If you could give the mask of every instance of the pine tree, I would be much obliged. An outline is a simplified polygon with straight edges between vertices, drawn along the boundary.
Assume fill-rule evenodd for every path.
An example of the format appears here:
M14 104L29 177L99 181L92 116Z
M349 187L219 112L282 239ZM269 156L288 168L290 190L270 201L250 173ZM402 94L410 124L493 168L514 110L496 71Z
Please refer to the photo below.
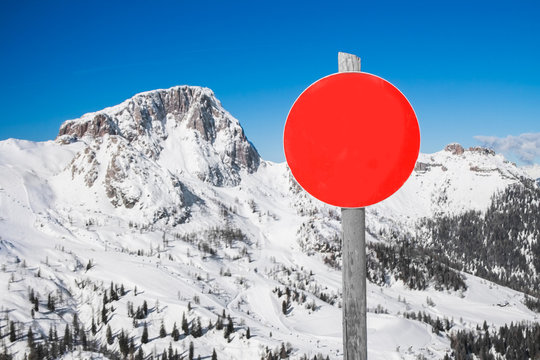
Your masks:
M145 317L144 311L142 310L140 306L138 306L136 311L135 314L134 318L137 319L144 319Z
M146 300L144 300L143 305L142 311L143 311L145 317L148 316L148 306Z
M88 350L88 345L86 331L84 330L82 330L81 335L81 343L84 351Z
M134 356L135 350L135 346L133 337L130 337L129 344L129 350L130 358L133 358Z
M10 323L10 334L9 336L10 342L15 342L17 338L16 335L15 324L12 320Z
M137 354L135 359L138 360L144 360L144 353L142 349L142 345L140 348L139 346L139 350Z
M433 325L433 329L432 331L437 335L439 335L439 331L442 326L442 324L441 324L439 319L437 318L434 324Z
M141 343L145 344L148 343L148 331L147 324L146 322L144 323L143 332L141 338Z
M104 302L102 306L101 315L101 320L103 324L107 324L107 309Z
M39 310L39 299L36 295L34 298L34 311L38 312Z
M231 333L230 332L228 329L228 327L225 327L224 330L223 335L225 339L229 340L229 337Z
M79 333L79 326L78 315L75 311L73 318L72 324L73 328L73 334L74 338L77 338Z
M59 342L55 341L51 343L50 350L50 358L56 359L56 357L57 359L59 354L58 347L58 343Z
M201 324L200 317L197 317L195 321L194 320L193 325L191 333L193 336L193 337L197 338L202 336L202 328Z
M215 349L214 347L211 360L217 360L217 354L215 350Z
M127 356L129 352L129 344L127 336L125 334L124 330L122 329L118 339L119 348L124 357L128 357Z
M93 316L92 318L91 329L92 335L96 335L97 331L96 325Z
M249 339L251 338L250 328L248 327L246 331L246 338Z
M28 329L27 335L27 339L28 347L31 348L33 347L34 343L34 339L32 330L31 325Z
M115 300L116 296L116 293L114 289L113 282L111 281L110 285L110 289L109 294L110 292L110 297L111 301Z
M280 354L280 358L283 359L287 358L288 356L284 343L281 344Z
M50 311L55 311L55 299L51 296L50 292L48 295L47 308Z
M161 323L159 335L160 335L160 338L163 338L167 336L167 334L163 321Z
M64 340L62 338L62 340L58 342L58 353L60 354L64 354L67 350L66 344Z
M71 350L73 346L73 341L70 329L68 324L66 324L63 341L67 349Z
M114 341L114 339L112 333L112 329L111 331L110 325L107 326L106 335L107 343L110 345L112 345Z
M173 325L173 328L171 333L171 337L172 337L174 341L178 341L180 336L178 329L175 322Z
M190 342L189 345L189 347L188 360L193 360L194 356L194 346L193 342Z
M185 313L184 311L182 318L182 322L181 327L183 331L186 336L189 335L189 325L186 318Z
M222 330L223 328L223 321L222 317L218 315L218 318L216 324L216 329L218 330Z
M228 333L228 334L232 334L234 331L234 325L232 320L229 314L228 317L228 323L226 329ZM229 337L227 336L226 336L227 338Z

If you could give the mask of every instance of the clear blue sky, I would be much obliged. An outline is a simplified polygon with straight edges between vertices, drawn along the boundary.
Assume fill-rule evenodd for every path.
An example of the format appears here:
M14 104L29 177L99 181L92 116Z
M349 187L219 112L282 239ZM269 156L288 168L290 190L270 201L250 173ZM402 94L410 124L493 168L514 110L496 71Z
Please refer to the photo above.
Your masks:
M192 1L85 2L81 1L16 1L4 2L0 16L0 140L12 137L41 141L54 138L62 121L118 103L138 92L184 84L211 87L228 110L239 119L247 134L264 158L283 162L282 131L289 108L301 91L319 78L337 71L337 51L346 51L362 57L362 70L381 76L396 85L407 97L415 109L420 122L423 152L436 152L448 143L456 141L468 146L480 143L473 137L479 135L501 137L540 132L540 6L537 1L350 1L311 1L290 3L278 1Z

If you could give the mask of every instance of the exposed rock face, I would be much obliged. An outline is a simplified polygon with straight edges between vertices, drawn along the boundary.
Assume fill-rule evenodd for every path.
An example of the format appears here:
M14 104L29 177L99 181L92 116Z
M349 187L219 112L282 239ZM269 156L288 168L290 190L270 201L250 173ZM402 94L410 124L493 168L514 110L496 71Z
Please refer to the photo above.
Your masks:
M118 135L118 128L107 114L99 113L94 116L93 120L82 122L70 121L63 124L59 131L58 137L65 135L70 135L74 138L81 138L86 135L96 137L100 137L106 134L114 135Z
M79 119L66 121L61 127L57 138L59 142L66 143L85 138L98 138L107 135L117 135L140 147L148 157L157 158L162 148L160 142L168 137L170 128L183 126L187 129L194 129L200 134L200 138L215 148L224 163L230 165L237 170L245 169L249 172L257 171L260 161L260 157L257 151L247 139L238 121L223 109L211 90L199 87L179 86L168 89L151 91L139 94L119 105L94 113L86 114ZM215 143L220 140L220 144Z
M448 169L443 165L439 163L433 163L435 162L427 163L426 163L418 161L415 166L414 171L418 172L419 173L424 173L435 167L441 167L442 171L447 171Z
M483 147L477 146L475 147L469 147L468 151L476 153L483 155L490 155L494 156L495 155L495 151L491 149Z
M430 165L425 163L419 162L417 162L415 166L414 171L420 172L424 172L428 170L430 166L428 166Z
M464 149L460 144L456 143L451 143L453 144L449 144L443 149L446 151L448 151L455 155L461 155L464 153Z
M113 206L143 211L153 211L154 218L169 218L170 222L178 223L185 220L188 213L175 210L197 202L197 198L185 184L185 180L195 178L216 186L235 186L241 182L243 171L253 173L258 169L261 160L257 151L247 139L238 121L223 108L210 89L198 87L180 86L164 90L157 90L139 94L116 106L84 115L80 119L66 121L60 128L57 140L61 145L83 140L87 146L75 156L67 170L73 179L80 178L86 186L102 192ZM162 203L166 197L168 205L156 206Z
M490 155L494 156L495 155L495 151L491 149L479 146L471 147L470 147L466 150L460 144L456 143L452 143L445 146L444 150L450 152L454 155L461 155L465 153L465 151L469 151L469 152L476 153L482 155Z

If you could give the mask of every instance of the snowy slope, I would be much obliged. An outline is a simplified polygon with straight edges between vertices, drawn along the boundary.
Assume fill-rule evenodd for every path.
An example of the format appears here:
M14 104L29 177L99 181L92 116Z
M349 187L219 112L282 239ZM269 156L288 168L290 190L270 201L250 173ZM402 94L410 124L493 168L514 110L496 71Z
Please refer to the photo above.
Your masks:
M0 323L7 330L6 317L22 326L19 342L5 344L16 358L24 358L26 329L31 326L34 332L46 336L52 324L61 335L66 324L72 324L75 312L92 339L105 346L107 324L117 339L107 348L118 349L118 337L121 329L134 338L138 349L145 322L148 326L150 342L141 345L145 355L159 355L170 346L185 356L190 342L194 343L196 355L209 356L215 348L220 359L253 359L289 343L291 359L319 354L341 360L341 273L325 265L317 249L323 242L339 242L339 210L326 206L299 190L285 165L261 160L237 121L224 110L209 89L185 86L139 94L119 105L63 123L57 140L41 143L12 139L0 142L0 256L3 266L0 276L0 302L4 315ZM422 311L441 318L454 319L455 329L472 328L484 321L496 325L525 320L537 322L537 315L522 305L523 294L466 274L468 290L464 292L410 290L399 281L383 287L368 283L368 342L370 359L414 359L421 353L429 359L441 359L449 350L449 338L434 334L429 325L402 317L404 311ZM399 193L368 210L369 241L380 241L376 234L382 229L405 229L422 217L440 213L486 208L493 193L528 176L524 171L483 148L464 150L455 144L436 154L421 154L416 170ZM199 317L204 328L203 337L183 336L175 342L170 335L174 323L180 328L183 313L191 324ZM210 320L215 325L223 311L233 319L235 330L227 341L222 330L205 328ZM286 314L281 309L286 296L275 291L295 288L306 297L304 301L290 300ZM141 307L146 300L150 314L136 323L128 314L128 303ZM126 289L119 299L104 304L104 294L110 294L111 282ZM39 295L38 308L32 319L29 288ZM49 294L57 301L54 312L46 307ZM158 332L163 321L168 336L160 338ZM101 313L105 305L108 324L101 323ZM92 320L98 325L95 336L90 331ZM387 310L388 314L373 310L379 306ZM245 338L248 327L253 337Z
M540 165L536 164L532 164L534 165L523 166L522 169L531 177L535 179L540 183Z
M376 206L381 212L401 217L405 216L416 220L420 217L426 217L444 213L457 213L467 210L484 210L495 192L503 189L510 184L518 182L523 178L528 178L527 173L506 160L502 155L498 155L487 149L478 147L464 150L459 144L450 144L442 151L432 154L420 154L415 170L404 186L392 197Z

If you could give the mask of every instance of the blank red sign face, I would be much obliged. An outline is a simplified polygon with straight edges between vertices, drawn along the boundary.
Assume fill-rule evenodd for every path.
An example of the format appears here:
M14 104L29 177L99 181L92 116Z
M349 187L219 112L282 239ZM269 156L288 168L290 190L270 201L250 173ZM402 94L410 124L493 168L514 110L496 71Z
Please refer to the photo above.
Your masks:
M347 72L330 75L317 81L305 90L296 101L290 111L285 125L284 138L284 149L287 162L295 179L311 195L324 202L335 206L351 208L368 206L384 200L398 190L408 178L413 170L419 153L420 135L418 123L414 111L405 96L393 85L382 78L366 73Z

